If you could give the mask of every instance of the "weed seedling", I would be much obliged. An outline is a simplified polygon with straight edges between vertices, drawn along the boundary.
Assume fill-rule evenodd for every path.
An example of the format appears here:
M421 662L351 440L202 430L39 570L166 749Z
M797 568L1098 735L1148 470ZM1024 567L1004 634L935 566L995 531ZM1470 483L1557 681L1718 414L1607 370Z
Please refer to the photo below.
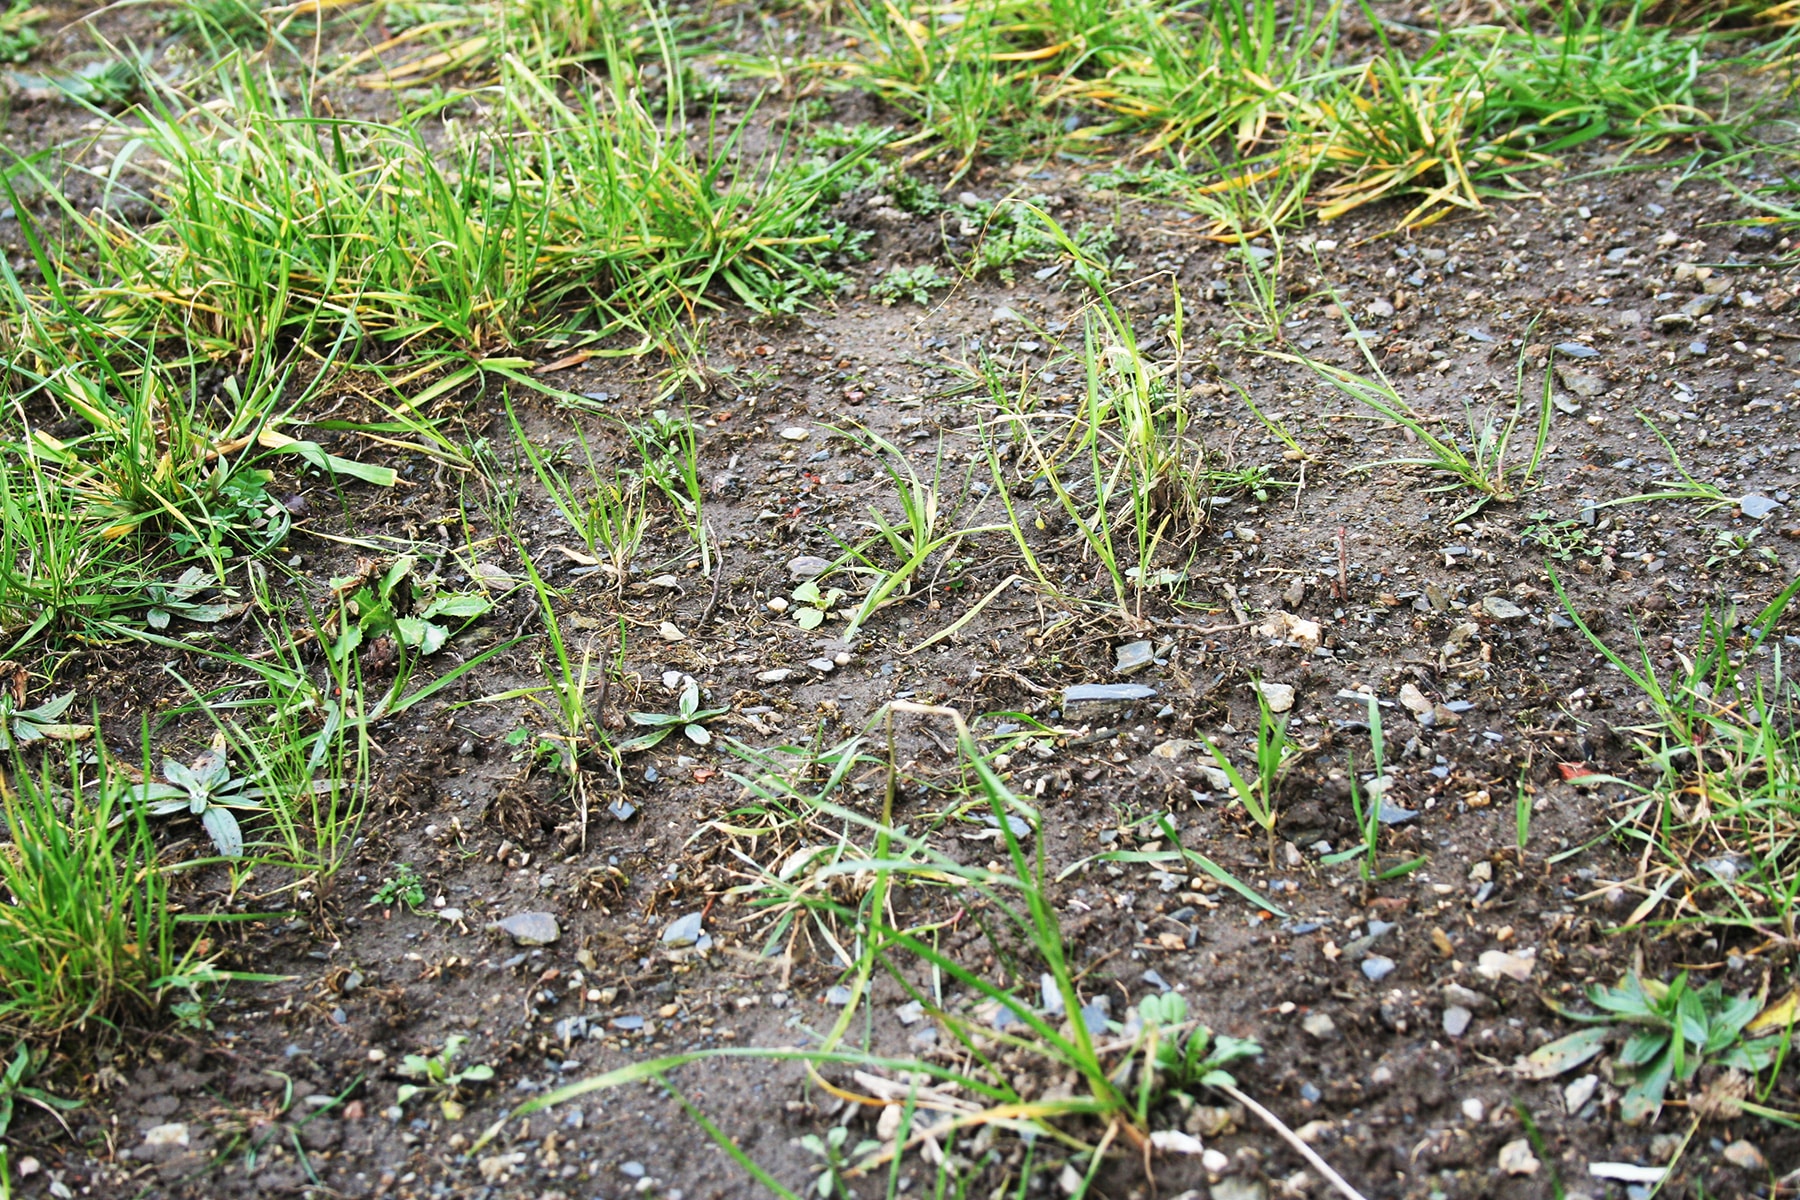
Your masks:
M47 740L70 742L86 740L95 733L93 725L66 723L61 720L72 704L75 693L71 691L30 708L17 708L18 693L8 691L0 694L0 751L12 751L32 743Z
M403 1077L417 1082L403 1084L397 1089L396 1100L400 1106L419 1096L436 1099L446 1121L459 1121L467 1112L460 1098L466 1085L491 1081L495 1072L490 1065L479 1063L460 1068L456 1064L469 1040L468 1035L452 1034L447 1038L441 1051L431 1055L407 1054L396 1072Z
M261 811L265 808L264 789L250 786L248 778L231 774L223 732L216 735L210 748L188 765L170 757L163 761L162 772L165 782L150 781L132 786L128 798L150 816L162 816L184 812L198 816L220 855L236 859L244 854L244 838L233 810Z
M1349 758L1348 771L1352 805L1360 840L1358 845L1324 856L1321 861L1328 865L1336 865L1360 857L1362 861L1359 868L1361 876L1366 882L1380 882L1404 876L1424 865L1426 859L1422 856L1385 868L1380 867L1379 844L1382 812L1385 802L1385 746L1378 701L1372 692L1367 698L1372 755L1375 771L1374 780L1381 784L1381 789L1365 796L1357 776L1354 755Z
M850 1194L846 1182L846 1173L854 1160L864 1158L880 1148L881 1143L871 1139L863 1139L847 1152L845 1148L850 1132L845 1125L831 1127L823 1138L813 1134L807 1134L798 1139L799 1146L822 1162L813 1189L814 1193L823 1200L835 1196L848 1200Z
M893 267L870 287L869 295L886 306L891 306L899 300L908 299L919 305L930 304L932 291L951 287L953 280L941 274L933 263L910 268Z
M1689 1084L1701 1068L1710 1065L1756 1074L1768 1069L1785 1049L1786 1038L1770 1036L1785 1029L1783 1022L1758 1022L1757 1033L1747 1033L1763 1007L1754 995L1727 996L1719 979L1694 988L1683 971L1670 983L1644 979L1634 971L1613 988L1595 984L1586 993L1599 1014L1577 1012L1554 1006L1561 1015L1590 1027L1543 1045L1526 1060L1528 1070L1543 1078L1566 1072L1600 1054L1614 1031L1625 1037L1614 1061L1631 1083L1620 1100L1620 1118L1631 1125L1655 1120L1673 1083ZM1794 1118L1735 1095L1729 1102L1744 1111L1790 1123Z
M392 907L400 903L413 910L423 907L427 899L422 879L411 864L399 863L391 875L382 882L372 895L371 904L377 907Z
M817 629L832 611L843 603L848 594L844 589L835 587L821 590L816 579L809 579L797 586L790 595L796 606L792 614L796 624L803 630Z
M725 714L729 708L701 709L699 683L690 677L685 682L680 693L676 712L672 714L632 712L628 715L634 724L647 727L648 731L618 744L616 748L620 753L643 751L656 746L677 730L696 745L708 745L713 737L705 727L705 722Z
M81 1108L83 1101L57 1096L30 1082L36 1071L37 1064L27 1043L21 1042L16 1045L14 1055L0 1075L0 1141L6 1137L13 1119L17 1102L22 1101L38 1106L61 1120L61 1114Z

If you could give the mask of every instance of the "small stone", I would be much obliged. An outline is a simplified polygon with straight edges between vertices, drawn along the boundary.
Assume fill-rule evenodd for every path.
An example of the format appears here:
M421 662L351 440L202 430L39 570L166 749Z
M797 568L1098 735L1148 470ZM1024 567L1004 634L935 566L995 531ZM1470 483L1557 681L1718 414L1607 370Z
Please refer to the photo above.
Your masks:
M1654 318L1653 324L1660 332L1672 329L1693 327L1694 318L1688 314L1679 312L1659 315Z
M178 1147L187 1147L189 1143L188 1126L184 1123L169 1123L155 1126L146 1131L143 1141L144 1146L159 1149L166 1149Z
M1443 1029L1449 1037L1461 1037L1467 1030L1474 1016L1469 1008L1453 1005L1444 1010L1442 1020Z
M807 666L822 674L830 674L837 665L831 657L819 657L807 660Z
M1512 621L1524 619L1528 616L1525 610L1510 600L1500 596L1487 596L1482 602L1483 610L1493 619L1503 621Z
M1495 1001L1484 993L1456 983L1451 983L1444 986L1441 993L1446 1003L1452 1006L1461 1006L1473 1012L1487 1011L1495 1007Z
M784 613L790 608L790 602L786 597L777 596L771 598L766 602L766 606L769 610L778 614Z
M495 927L509 936L515 944L523 946L539 946L553 944L560 939L560 928L554 916L546 912L533 911L515 914L497 922Z
M1780 502L1771 498L1754 493L1743 496L1739 503L1739 507L1746 518L1760 521L1772 514L1776 508L1780 507Z
M1397 967L1393 959L1378 955L1369 955L1362 960L1361 967L1362 973L1372 982L1378 982L1392 972Z
M1151 698L1157 694L1156 689L1144 684L1080 684L1064 689L1062 701L1065 716L1073 720L1073 712L1103 712L1110 708L1137 702Z
M1140 640L1121 644L1115 650L1116 658L1115 673L1121 675L1129 675L1142 670L1154 664L1155 656L1153 643L1147 640Z
M786 440L797 442L806 440L809 436L809 432L805 427L791 426L780 430L780 437Z
M994 325L1013 324L1022 324L1024 319L1018 312L1007 306L1001 306L994 309L990 316L990 324Z
M1724 1162L1745 1172L1753 1174L1760 1174L1767 1170L1766 1158L1755 1145L1747 1140L1740 1139L1727 1146L1721 1154Z
M1480 954L1476 967L1477 973L1490 980L1509 978L1523 983L1529 979L1535 966L1535 957L1522 956L1503 951L1491 950Z
M1584 343L1570 341L1556 344L1554 348L1557 353L1573 358L1584 359L1598 357L1599 351Z
M681 916L666 927L661 936L664 945L677 948L697 945L705 935L703 931L703 914L698 911Z
M1435 706L1421 691L1417 686L1409 682L1401 686L1398 693L1399 700L1404 706L1423 722L1427 723L1433 712Z
M1594 398L1603 394L1608 390L1605 380L1596 374L1579 371L1569 367L1558 366L1557 375L1572 394L1582 398ZM1576 413L1580 411L1579 406L1574 406Z
M1267 1200L1268 1196L1267 1186L1261 1179L1248 1179L1241 1176L1226 1176L1210 1188L1211 1200Z
M1208 1172L1216 1175L1223 1174L1230 1166L1230 1158L1219 1150L1210 1148L1202 1152L1201 1159L1201 1166Z
M21 1179L28 1178L38 1173L41 1169L41 1163L34 1157L28 1155L18 1160L16 1170Z
M1534 1174L1539 1168L1541 1164L1532 1152L1529 1141L1525 1139L1517 1139L1505 1144L1501 1149L1498 1156L1498 1166L1503 1173L1515 1176L1528 1176Z
M1572 1116L1578 1113L1583 1106L1587 1104L1596 1092L1599 1080L1596 1074L1586 1074L1564 1087L1563 1096L1566 1112Z
M1156 1149L1172 1154L1199 1155L1203 1153L1204 1147L1200 1139L1181 1131L1169 1130L1167 1131L1155 1131L1150 1134L1151 1145Z
M1291 710L1295 702L1296 692L1294 687L1290 685L1257 681L1252 685L1262 696L1272 713L1283 713Z
M686 640L686 636L676 625L668 621L663 621L658 628L659 635L666 641L673 643Z
M1468 1097L1461 1101L1460 1108L1463 1116L1472 1123L1478 1124L1486 1117L1485 1103L1479 1097Z
M1278 612L1256 627L1255 632L1265 638L1278 639L1294 645L1309 654L1318 648L1323 638L1323 629L1318 623L1298 617L1286 612Z
M816 577L826 571L831 564L822 557L811 555L802 555L791 559L787 564L791 575L797 579L807 579Z
M793 672L790 668L776 668L758 673L756 677L759 682L768 683L782 683L792 676Z
M1321 1041L1330 1040L1336 1036L1337 1030L1334 1022L1328 1014L1321 1012L1312 1012L1302 1021L1301 1027L1310 1036Z
M1150 755L1172 761L1182 758L1195 744L1192 740L1179 738L1164 741L1160 743L1151 750Z

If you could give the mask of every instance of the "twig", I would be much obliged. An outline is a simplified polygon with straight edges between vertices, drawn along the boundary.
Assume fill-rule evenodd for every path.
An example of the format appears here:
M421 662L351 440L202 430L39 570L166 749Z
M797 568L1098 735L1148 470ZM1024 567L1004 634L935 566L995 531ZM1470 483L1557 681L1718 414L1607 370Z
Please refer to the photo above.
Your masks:
M1334 587L1336 598L1342 601L1349 599L1347 575L1348 558L1347 543L1347 528L1339 525L1336 535L1338 554L1338 578Z
M1217 1089L1235 1100L1267 1124L1348 1200L1366 1200L1363 1196L1332 1168L1309 1146L1272 1112L1231 1084L1217 1084Z
M697 624L697 628L702 627L710 622L719 606L724 574L724 564L722 552L715 566L714 583L710 599Z

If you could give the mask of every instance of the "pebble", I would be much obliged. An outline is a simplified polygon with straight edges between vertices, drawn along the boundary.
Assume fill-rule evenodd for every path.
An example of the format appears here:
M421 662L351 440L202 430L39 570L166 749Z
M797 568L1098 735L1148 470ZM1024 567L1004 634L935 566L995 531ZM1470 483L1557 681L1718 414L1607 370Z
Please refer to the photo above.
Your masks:
M1442 1020L1443 1029L1449 1037L1460 1037L1468 1029L1473 1015L1470 1009L1455 1004L1444 1009Z
M1115 649L1116 658L1115 673L1121 675L1129 675L1142 670L1154 664L1155 656L1153 643L1147 640L1140 640L1121 644Z
M1283 713L1291 710L1295 702L1296 692L1294 687L1286 684L1258 681L1252 685L1261 694L1272 713Z
M1563 1096L1566 1112L1572 1116L1578 1113L1583 1106L1587 1104L1596 1092L1599 1080L1596 1074L1586 1074L1564 1087Z
M1219 1150L1210 1148L1202 1152L1201 1159L1201 1166L1207 1171L1214 1174L1223 1174L1230 1166L1230 1158Z
M183 1123L169 1123L155 1126L146 1131L143 1141L145 1146L158 1148L185 1147L189 1145L189 1134L187 1125Z
M766 606L769 610L778 614L784 613L790 608L790 602L786 597L777 596L771 598L766 602Z
M1583 359L1598 357L1600 352L1585 343L1571 342L1556 343L1554 348L1556 352L1573 358Z
M1721 1154L1721 1158L1728 1164L1748 1173L1759 1174L1767 1170L1767 1163L1764 1156L1754 1144L1746 1140L1740 1139L1727 1146Z
M826 571L831 564L822 557L811 555L802 555L791 559L787 565L791 575L798 579L806 579L815 577Z
M788 679L794 672L788 668L776 668L758 673L756 677L759 682L768 683L780 683Z
M1483 610L1493 619L1503 621L1521 620L1527 617L1526 611L1514 602L1501 596L1487 596L1482 602Z
M666 927L661 936L663 944L672 947L698 946L703 941L710 944L710 938L703 932L703 915L699 911L682 915Z
M663 621L658 628L658 633L664 640L672 643L686 640L686 636L676 625L668 621Z
M1501 1149L1498 1156L1498 1166L1503 1173L1515 1176L1528 1176L1534 1174L1539 1168L1541 1164L1532 1152L1529 1141L1525 1139L1517 1139L1505 1144Z
M791 426L780 430L780 437L787 440L796 442L806 440L809 436L809 432L805 427Z
M1015 310L1005 305L994 309L990 317L990 324L995 325L1014 323L1023 323L1024 318Z
M1372 982L1378 982L1392 972L1396 965L1393 959L1378 955L1369 955L1362 960L1361 969L1364 975Z
M1460 1109L1465 1118L1472 1123L1479 1123L1486 1117L1485 1103L1479 1097L1468 1097L1461 1102Z
M1447 1004L1466 1008L1473 1012L1487 1011L1495 1007L1495 1001L1484 993L1456 983L1449 983L1442 988L1442 995Z
M553 944L560 939L560 928L554 916L548 912L531 911L512 915L496 923L495 927L509 936L515 944L523 946L539 946Z
M1566 367L1559 367L1557 372L1560 379L1570 392L1581 398L1594 398L1603 394L1608 390L1604 379L1596 374L1576 370ZM1579 406L1572 406L1576 412L1580 411Z
M1328 1014L1321 1012L1312 1012L1302 1022L1302 1029L1309 1035L1318 1040L1323 1041L1334 1038L1337 1033L1335 1023Z
M1227 1176L1211 1186L1210 1193L1213 1200L1267 1200L1268 1192L1266 1184L1260 1179L1248 1179L1237 1176Z
M830 674L837 665L832 658L824 657L820 657L807 660L806 665L822 674Z
M1074 719L1072 710L1092 710L1103 711L1110 707L1132 703L1152 698L1157 694L1156 689L1144 684L1081 684L1066 688L1063 693L1062 704L1066 718Z
M1525 982L1531 977L1535 964L1535 957L1528 957L1491 949L1480 954L1476 967L1477 973L1490 980L1509 978L1519 982Z
M1761 521L1772 514L1780 505L1779 501L1754 493L1744 495L1738 504L1745 518Z

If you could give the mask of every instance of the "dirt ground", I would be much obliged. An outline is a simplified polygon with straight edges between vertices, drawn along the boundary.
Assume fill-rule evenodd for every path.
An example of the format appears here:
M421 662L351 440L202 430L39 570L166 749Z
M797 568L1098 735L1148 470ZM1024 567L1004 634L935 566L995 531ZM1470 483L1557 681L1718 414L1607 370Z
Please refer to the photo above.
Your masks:
M1285 911L1277 918L1216 884L1147 864L1089 864L1051 887L1084 987L1120 1012L1145 995L1175 988L1207 1026L1263 1045L1239 1079L1369 1197L1645 1196L1647 1189L1590 1177L1589 1163L1669 1161L1689 1126L1679 1110L1646 1128L1620 1122L1608 1078L1569 1112L1565 1079L1520 1079L1514 1060L1571 1028L1547 1006L1625 973L1706 972L1733 991L1788 984L1792 947L1666 924L1674 899L1646 913L1634 849L1608 834L1626 791L1567 782L1590 773L1646 778L1630 734L1641 698L1566 617L1546 570L1548 529L1567 553L1553 564L1589 626L1622 646L1639 627L1653 656L1673 663L1711 602L1755 611L1800 568L1797 258L1787 237L1712 184L1601 142L1483 212L1396 234L1397 206L1369 209L1289 239L1282 340L1325 362L1360 365L1346 313L1405 399L1425 413L1510 403L1551 376L1557 399L1540 488L1456 522L1468 499L1393 461L1417 449L1307 371L1245 345L1242 261L1181 210L1095 187L1102 163L979 166L950 191L1033 199L1066 226L1108 227L1127 304L1147 321L1181 295L1188 343L1180 377L1197 432L1221 469L1268 468L1261 492L1220 490L1177 587L1154 592L1133 619L1074 612L1033 590L1011 537L986 533L850 644L769 609L793 590L796 555L832 557L891 486L844 430L856 426L900 446L972 526L994 516L971 419L975 363L1066 404L1083 385L1080 365L1052 360L1052 338L1078 341L1083 294L1062 275L965 281L927 305L877 303L866 290L889 267L944 261L971 235L858 194L839 215L873 236L853 294L787 322L728 309L707 319L705 390L687 387L722 565L709 581L661 529L668 579L623 590L548 548L574 544L539 488L522 485L512 519L567 594L565 624L609 656L623 617L627 650L600 719L671 708L683 673L723 715L705 748L674 739L627 761L624 788L596 783L584 832L566 783L508 734L543 724L527 700L465 704L537 682L539 643L521 642L419 709L380 724L370 813L351 865L299 915L225 926L224 964L286 978L226 988L203 1031L164 1029L71 1049L64 1078L89 1101L67 1123L21 1114L11 1152L41 1164L14 1194L110 1197L729 1197L762 1194L655 1083L595 1095L509 1125L499 1142L468 1154L474 1135L535 1092L660 1054L720 1046L813 1046L838 1018L843 963L803 922L768 951L769 919L741 886L796 847L738 826L745 768L721 744L833 746L896 698L978 714L1026 714L1064 731L1044 755L1016 754L1007 781L1041 808L1046 876L1108 849L1161 846L1152 813L1173 813L1181 837ZM392 452L407 486L393 496L314 494L289 543L293 565L322 584L355 556L321 535L418 543L457 584L472 566L523 576L471 480ZM798 1192L817 1163L795 1140L857 1114L795 1066L747 1061L678 1070L670 1079L751 1157ZM1176 1114L1230 1163L1120 1157L1100 1181L1106 1197L1328 1195L1297 1154L1241 1108ZM1252 678L1293 687L1292 730L1307 752L1284 795L1274 870L1259 830L1219 800L1198 738L1243 750L1258 725ZM1766 1195L1800 1160L1795 1133L1744 1117L1700 1125L1663 1197ZM74 647L60 674L124 738L181 698L160 650ZM895 723L903 786L894 810L970 861L1001 852L980 819L944 819L934 783L958 774L948 726L913 715ZM1383 856L1425 858L1416 872L1373 885L1321 856L1355 841L1347 754L1368 765L1367 691L1379 697L1388 756ZM454 1124L419 1106L394 1119L397 1060L454 1034L497 1073ZM591 359L552 377L611 415L638 417L657 404L661 363ZM1665 504L1597 508L1671 476L1668 456L1639 412L1656 423L1692 475L1774 503L1763 517ZM1155 662L1129 677L1155 695L1099 713L1063 713L1063 688L1116 681L1117 647L1149 639ZM890 1053L937 1053L894 989L877 988L857 1036ZM1099 575L1052 497L1041 498L1035 527L1073 590L1098 591ZM974 1195L1058 1195L1055 1173L1020 1174L1025 1148L1002 1137ZM537 628L536 600L515 592L449 652L461 660ZM499 394L453 396L466 434L518 468ZM604 422L516 393L528 430L566 440L574 420L611 455L623 452ZM430 900L420 911L371 901L398 862L416 867ZM953 921L946 945L992 961L994 948L948 897L918 898ZM494 923L529 910L555 915L553 943L519 947ZM63 129L67 106L14 98L8 128ZM1514 1176L1497 1164L1530 1118L1543 1169ZM1323 640L1306 649L1258 629L1279 612L1319 623ZM699 912L711 946L671 948L663 931ZM1238 398L1238 387L1306 450L1298 462ZM1487 950L1529 960L1520 980L1479 970ZM997 587L1000 594L952 637L915 649ZM186 881L193 906L218 903L221 877ZM1529 845L1516 847L1516 795L1533 796ZM856 779L849 802L876 810L879 775ZM262 648L248 623L217 634L248 653ZM843 95L833 117L867 120L871 104ZM1769 1104L1792 1108L1799 1081L1789 1069ZM198 686L218 669L197 657L179 667ZM1723 1151L1750 1140L1766 1167Z

